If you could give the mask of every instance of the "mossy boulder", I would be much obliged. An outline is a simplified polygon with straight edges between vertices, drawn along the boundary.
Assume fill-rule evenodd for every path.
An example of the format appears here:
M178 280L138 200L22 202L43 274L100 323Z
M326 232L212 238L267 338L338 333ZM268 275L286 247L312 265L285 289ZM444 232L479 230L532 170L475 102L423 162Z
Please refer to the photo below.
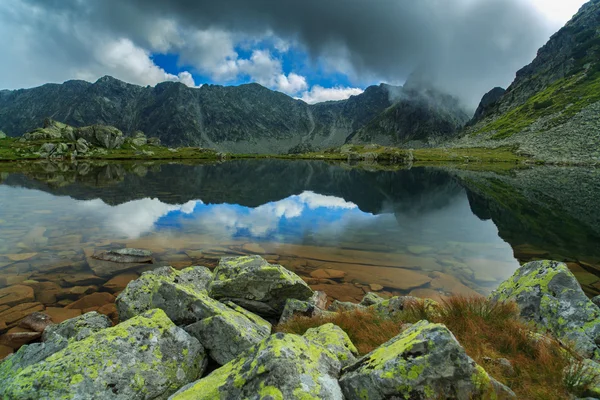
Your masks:
M263 340L271 334L271 324L257 315L251 313L232 303L232 307L227 310L223 310L217 315L202 320L187 326L185 330L200 341L207 350L211 358L222 366L238 356L244 351Z
M0 382L5 382L12 378L27 367L43 360L66 347L71 343L82 340L93 334L109 327L113 324L107 316L94 312L90 312L54 325L49 325L44 331L42 338L43 342L22 346L17 352L6 359L0 365Z
M315 294L299 276L279 265L270 264L260 256L244 256L240 257L222 258L214 273L215 279L211 282L209 290L212 297L234 302L239 305L262 316L279 317L282 313L288 299L308 300Z
M358 351L348 336L346 332L339 327L331 323L328 323L316 328L308 329L303 336L308 339L320 344L329 350L339 359L343 366L349 365L355 361Z
M204 350L198 341L173 324L162 310L155 309L115 326L97 332L82 340L71 343L64 349L35 364L31 365L10 379L3 382L0 388L0 394L3 398L34 399L46 398L77 399L165 399L179 388L195 379L203 373L206 363Z
M438 398L465 399L514 398L514 393L491 377L467 355L450 331L444 325L421 321L344 369L343 374L339 381L346 399L350 400L359 399L434 399Z
M169 267L162 267L151 271L144 272L140 278L130 282L122 293L117 297L116 302L120 320L123 321L152 309L157 308L164 310L172 321L178 325L187 325L218 314L223 311L229 311L226 306L208 297L206 289L212 278L211 272L206 267L192 267L179 271Z
M600 308L587 298L575 277L566 264L554 261L543 260L531 262L522 266L491 295L491 299L497 301L514 301L519 305L521 316L527 320L535 322L540 328L549 330L556 337L573 343L576 351L584 357L600 360Z
M342 400L342 394L337 380L341 366L337 357L328 350L315 342L298 335L277 333L248 350L239 357L196 382L184 387L169 399L174 400L182 400L221 399L226 400L249 399L326 399Z

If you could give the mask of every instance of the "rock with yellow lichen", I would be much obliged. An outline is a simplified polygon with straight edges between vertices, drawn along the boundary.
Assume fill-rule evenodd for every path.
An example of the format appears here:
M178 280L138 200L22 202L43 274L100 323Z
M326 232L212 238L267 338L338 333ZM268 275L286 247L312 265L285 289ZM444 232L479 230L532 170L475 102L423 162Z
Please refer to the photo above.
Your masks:
M63 323L48 326L43 332L43 343L35 343L23 346L14 354L3 360L0 364L0 382L7 382L27 367L43 360L66 347L71 343L82 340L93 334L109 327L113 324L107 316L94 312L90 312L79 316L62 322Z
M224 365L239 355L245 350L258 343L270 335L271 331L271 324L260 317L251 313L232 303L228 311L222 311L217 315L210 317L189 325L185 329L188 333L197 338L207 350L211 358L219 364Z
M343 396L337 379L341 368L340 362L336 356L320 344L297 335L278 333L271 336L230 362L198 381L183 388L172 396L170 400L214 400L263 399L282 400L307 399L342 400Z
M169 267L162 267L157 269L143 273L141 277L129 283L123 292L117 297L116 302L120 320L126 320L154 308L159 308L165 311L169 318L177 325L186 325L217 314L222 310L227 310L223 304L209 298L206 289L212 278L212 274L206 267L192 267L179 271Z
M206 356L203 348L197 340L173 324L162 310L154 309L113 327L96 332L84 339L70 343L66 348L35 364L29 366L10 378L3 381L0 387L0 398L29 400L40 399L165 399L179 388L201 376L206 366Z
M491 299L497 301L515 301L520 308L522 317L537 324L542 329L546 329L559 339L565 340L573 344L576 351L582 356L600 361L600 308L587 298L575 277L564 263L553 261L534 261L521 266L512 277L502 283L496 291L491 295Z
M295 274L281 266L270 264L260 256L245 256L241 257L222 258L214 272L214 278L209 287L210 296L216 299L232 301L244 308L262 316L273 317L279 317L282 313L288 299L308 300L315 294L302 279Z
M374 400L395 398L402 399L431 399L444 398L462 400L515 398L514 392L492 378L468 356L452 334L444 325L421 321L344 369L340 381L340 385L347 400L362 399Z
M309 329L304 333L303 337L320 344L329 350L339 359L343 366L349 365L355 361L358 354L358 351L348 336L348 334L339 327L331 323L327 323L316 328Z

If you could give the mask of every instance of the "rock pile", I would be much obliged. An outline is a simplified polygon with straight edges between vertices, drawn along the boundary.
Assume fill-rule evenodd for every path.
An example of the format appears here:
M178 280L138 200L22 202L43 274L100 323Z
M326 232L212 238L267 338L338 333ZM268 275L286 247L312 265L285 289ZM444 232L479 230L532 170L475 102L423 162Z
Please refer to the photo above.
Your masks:
M350 308L349 303L334 304L329 311L325 310L326 300L321 293L314 292L296 275L257 256L222 258L214 273L204 267L192 267L181 270L165 267L146 272L128 284L115 300L121 322L114 327L106 316L91 312L60 323L44 326L45 318L37 314L28 321L43 330L42 342L24 346L0 364L0 397L26 399L49 398L144 399L366 399L426 399L447 398L460 399L515 398L515 393L492 377L468 355L453 335L444 325L421 320L362 358L347 334L337 326L330 323L308 330L304 335L272 333L271 322L284 321L297 314L315 316ZM563 263L536 262L525 265L492 296L496 301L515 300L521 307L523 316L545 326L559 337L576 341L590 371L600 368L596 362L600 310L580 294ZM391 317L412 301L411 297L398 297L386 300L370 293L356 308L370 308ZM207 375L209 360L214 369ZM591 397L598 394L592 388Z

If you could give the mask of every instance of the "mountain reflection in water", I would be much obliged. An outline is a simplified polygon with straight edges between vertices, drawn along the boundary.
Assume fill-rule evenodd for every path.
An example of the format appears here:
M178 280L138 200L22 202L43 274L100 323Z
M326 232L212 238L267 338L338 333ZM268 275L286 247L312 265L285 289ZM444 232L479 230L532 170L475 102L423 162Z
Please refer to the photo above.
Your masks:
M410 294L436 298L452 294L487 294L513 273L521 261L548 257L572 262L571 266L590 296L599 292L598 217L591 205L600 188L600 178L588 170L539 168L502 175L491 173L423 168L395 171L369 171L341 165L307 161L247 160L216 164L194 165L169 164L33 165L21 173L2 173L0 189L0 284L14 284L26 279L57 281L63 286L73 285L60 279L60 273L97 274L87 258L94 250L126 246L153 250L157 264L170 264L177 268L199 264L214 266L221 256L257 253L302 275L314 289L325 290L331 297L343 300L358 300L368 291L381 285L384 294ZM570 193L576 200L556 191L557 179L585 183L585 192L575 186ZM322 279L321 269L342 271L343 278ZM27 260L12 262L10 254L36 254Z

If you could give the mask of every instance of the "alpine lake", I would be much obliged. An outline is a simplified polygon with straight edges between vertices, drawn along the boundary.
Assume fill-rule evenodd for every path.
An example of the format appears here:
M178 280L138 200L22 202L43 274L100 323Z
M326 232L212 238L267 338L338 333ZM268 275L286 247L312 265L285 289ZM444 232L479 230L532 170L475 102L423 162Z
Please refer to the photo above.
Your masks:
M521 263L537 259L553 259L567 262L589 296L600 294L600 170L591 168L536 166L501 172L492 172L452 167L385 168L373 165L265 159L183 164L154 162L104 163L0 163L0 333L22 328L14 327L21 317L33 311L46 311L56 322L96 309L116 319L115 296L142 272L167 264L179 269L194 265L216 266L221 257L258 254L299 274L313 289L327 292L329 299L357 302L369 291L376 291L385 296L408 295L438 299L453 295L487 295L516 270ZM153 254L143 263L111 262L94 258L95 253L127 247L148 250Z

